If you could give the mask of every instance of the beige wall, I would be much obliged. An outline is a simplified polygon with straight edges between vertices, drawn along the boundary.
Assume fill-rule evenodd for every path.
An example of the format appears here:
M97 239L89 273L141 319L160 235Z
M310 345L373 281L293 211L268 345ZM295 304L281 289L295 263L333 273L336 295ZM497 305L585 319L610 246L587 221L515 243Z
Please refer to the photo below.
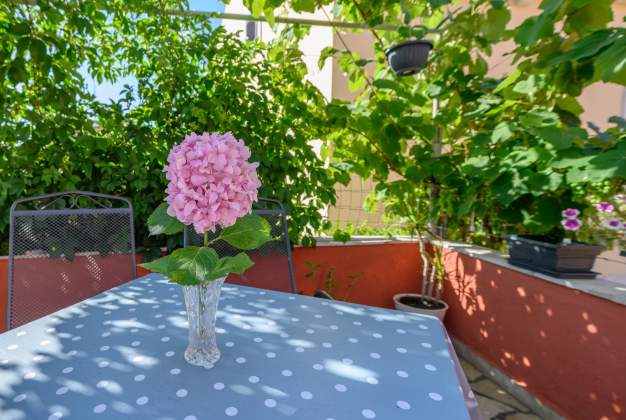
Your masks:
M328 209L328 217L338 226L344 227L348 223L360 226L365 220L370 227L382 227L383 223L380 216L380 211L376 214L367 213L363 210L362 201L373 188L374 184L368 180L363 180L354 176L347 187L337 185L338 199L336 206ZM590 120L604 129L608 126L608 117L615 115L626 117L625 88L616 84L608 84L599 82L587 87L579 99L584 111L581 118L585 127ZM348 45L351 50L360 54L362 58L374 58L373 46L375 39L369 30L357 33L349 32L340 32L341 37L335 32L333 36L333 46L338 49L344 49L341 39ZM514 43L508 40L493 47L493 56L488 59L490 76L498 78L512 71L511 57L504 55L514 48ZM510 2L511 14L510 29L520 25L526 18L538 14L540 1L536 0L515 0ZM331 89L333 98L351 101L356 97L355 93L349 91L347 80L334 59L332 69L332 85ZM626 15L626 0L619 0L613 6L614 15L613 26L626 26L623 20Z
M615 115L626 117L624 106L625 94L625 87L616 84L599 82L586 88L579 99L584 111L580 118L585 126L590 121L603 128L609 127L608 118ZM490 69L488 74L496 78L508 73L512 70L511 59L503 55L515 47L512 41L497 44L493 49L493 56L488 60ZM508 26L514 28L521 24L526 18L538 14L540 1L531 0L510 1L511 13L511 20ZM613 6L613 19L612 26L626 26L623 20L626 15L626 1L617 1Z

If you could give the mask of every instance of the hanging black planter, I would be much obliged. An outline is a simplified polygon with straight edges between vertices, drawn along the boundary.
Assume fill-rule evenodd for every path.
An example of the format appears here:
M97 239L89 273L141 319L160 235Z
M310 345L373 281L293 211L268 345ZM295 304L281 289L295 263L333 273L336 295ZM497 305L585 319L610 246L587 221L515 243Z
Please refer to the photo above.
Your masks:
M388 49L385 52L388 62L394 74L401 76L411 75L420 71L427 63L429 53L433 46L432 42L424 40L413 40L399 44Z

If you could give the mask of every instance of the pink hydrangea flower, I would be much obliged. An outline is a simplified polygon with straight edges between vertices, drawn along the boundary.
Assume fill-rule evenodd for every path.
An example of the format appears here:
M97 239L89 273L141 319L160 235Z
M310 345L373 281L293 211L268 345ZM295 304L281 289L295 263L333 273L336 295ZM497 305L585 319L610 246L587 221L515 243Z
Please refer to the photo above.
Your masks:
M187 135L181 143L173 147L167 159L168 163L164 170L169 183L167 189L168 214L188 225L192 223L197 233L201 234L208 231L213 231L218 227L227 227L233 225L238 218L250 213L253 202L257 201L257 192L260 185L256 170L258 163L249 163L250 152L242 140L238 140L229 132L224 134L215 133L198 135L194 133Z
M562 211L562 217L567 218L574 218L580 215L580 211L576 209L569 208Z
M566 230L575 231L576 231L581 227L583 223L579 219L575 218L566 218L561 221L561 223Z
M610 213L614 211L614 207L611 203L607 202L602 202L595 204L595 206L599 211L606 213Z

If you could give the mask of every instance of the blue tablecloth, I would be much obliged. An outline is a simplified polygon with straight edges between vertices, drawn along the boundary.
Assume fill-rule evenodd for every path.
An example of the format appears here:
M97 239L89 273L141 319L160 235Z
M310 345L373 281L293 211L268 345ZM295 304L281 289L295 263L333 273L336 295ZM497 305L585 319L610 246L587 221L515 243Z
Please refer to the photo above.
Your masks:
M218 341L223 356L213 370L190 366L182 359L187 342L186 314L181 289L158 275L150 275L116 288L56 313L0 335L0 418L5 419L118 419L288 419L308 420L409 419L465 419L469 417L444 332L438 319L395 311L231 285L224 285L218 316Z

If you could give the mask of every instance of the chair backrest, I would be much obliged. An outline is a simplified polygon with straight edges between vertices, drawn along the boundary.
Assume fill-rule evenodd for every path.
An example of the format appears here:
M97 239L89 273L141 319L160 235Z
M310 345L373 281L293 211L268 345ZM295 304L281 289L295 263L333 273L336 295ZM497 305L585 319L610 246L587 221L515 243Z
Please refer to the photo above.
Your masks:
M296 292L295 279L285 210L283 205L278 201L260 197L253 209L253 213L260 215L268 221L271 227L271 234L273 239L255 251L245 251L256 264L243 275L232 274L227 277L226 282L243 285L294 293ZM203 236L195 232L193 226L186 226L184 233L184 244L201 246L203 242ZM217 241L212 245L220 256L233 256L242 251L223 241ZM209 233L209 240L219 236L219 230L213 233Z
M132 203L125 198L95 193L78 191L69 191L20 199L14 202L10 210L7 327L11 329L73 304L135 278L136 274L135 248Z

